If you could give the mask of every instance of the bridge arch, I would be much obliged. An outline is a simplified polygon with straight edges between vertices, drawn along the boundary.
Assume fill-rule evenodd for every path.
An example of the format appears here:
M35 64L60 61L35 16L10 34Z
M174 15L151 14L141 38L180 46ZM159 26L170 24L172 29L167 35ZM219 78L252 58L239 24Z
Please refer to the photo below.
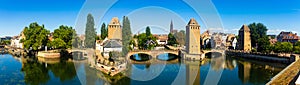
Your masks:
M161 54L160 53L157 57L156 55L156 59L162 61L169 61L181 58L179 56L179 55L172 53L165 53ZM165 55L164 56L164 54L165 54ZM166 57L167 57L167 58L166 59Z
M130 60L139 61L148 61L152 59L154 57L150 55L145 53L137 53L139 54L134 54L129 57ZM139 58L141 59L136 59Z

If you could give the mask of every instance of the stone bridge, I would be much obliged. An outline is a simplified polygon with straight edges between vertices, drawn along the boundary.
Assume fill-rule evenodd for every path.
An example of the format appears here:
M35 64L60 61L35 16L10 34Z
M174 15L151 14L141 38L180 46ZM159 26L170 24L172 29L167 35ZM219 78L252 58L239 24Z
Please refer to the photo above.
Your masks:
M127 56L125 57L129 58L131 55L138 54L145 54L149 55L154 58L155 58L159 55L161 54L168 53L172 54L179 55L179 51L177 50L135 50L137 51L132 51L128 52Z
M223 55L225 55L225 50L221 50L214 49L210 50L202 50L202 54L205 54L213 52L220 53Z
M132 51L128 52L127 57L126 55L126 59L132 63L140 64L151 63L156 63L154 62L159 63L163 63L170 62L168 63L173 62L178 62L178 58L174 59L175 60L170 60L166 61L157 59L158 56L162 54L168 53L173 54L179 56L179 51L177 50L135 50L137 51ZM145 61L137 61L130 59L130 55L131 56L135 54L146 54L151 56L151 58L149 60Z
M208 53L221 53L223 57L225 54L225 50L221 50L213 49L211 50L202 50L201 53L202 51L200 58L201 56L201 60L202 60L207 56L204 56Z

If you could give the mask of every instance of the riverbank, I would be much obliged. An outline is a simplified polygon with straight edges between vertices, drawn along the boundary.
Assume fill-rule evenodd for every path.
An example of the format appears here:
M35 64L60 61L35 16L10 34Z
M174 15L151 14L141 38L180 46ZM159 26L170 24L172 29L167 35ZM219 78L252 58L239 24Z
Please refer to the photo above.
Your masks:
M295 78L299 72L300 71L299 66L300 68L300 60L298 60L294 62L287 67L279 73L268 82L267 85L287 85L292 84L292 85L296 83L294 82L292 82Z
M234 56L238 56L244 58L250 59L263 61L272 62L282 63L289 64L299 59L299 56L297 56L290 54L282 54L278 53L278 54L273 53L275 54L270 54L256 53L248 52L238 51L228 50L227 52L226 50L226 55Z

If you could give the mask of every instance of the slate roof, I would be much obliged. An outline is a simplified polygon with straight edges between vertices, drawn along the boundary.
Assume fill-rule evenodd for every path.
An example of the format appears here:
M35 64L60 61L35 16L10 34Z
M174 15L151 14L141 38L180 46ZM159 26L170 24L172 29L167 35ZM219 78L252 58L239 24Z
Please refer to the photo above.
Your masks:
M104 44L104 48L121 48L122 46L118 41L114 40L109 40L108 42Z

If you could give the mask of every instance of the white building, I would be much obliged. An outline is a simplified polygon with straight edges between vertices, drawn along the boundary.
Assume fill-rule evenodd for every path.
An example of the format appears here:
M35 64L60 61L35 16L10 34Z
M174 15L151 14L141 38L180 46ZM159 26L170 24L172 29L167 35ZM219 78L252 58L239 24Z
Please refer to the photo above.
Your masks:
M96 43L96 51L100 51L98 52L102 53L104 49L103 48L104 44L108 41L108 38L105 38L105 39L101 41L102 40L97 40Z
M21 39L23 39L19 36L14 36L11 40L11 46L17 48L23 48L23 43L20 42Z
M103 49L103 55L104 57L108 57L109 56L109 52L115 51L116 52L122 52L122 44L117 40L111 40L107 41L105 44L104 42Z

